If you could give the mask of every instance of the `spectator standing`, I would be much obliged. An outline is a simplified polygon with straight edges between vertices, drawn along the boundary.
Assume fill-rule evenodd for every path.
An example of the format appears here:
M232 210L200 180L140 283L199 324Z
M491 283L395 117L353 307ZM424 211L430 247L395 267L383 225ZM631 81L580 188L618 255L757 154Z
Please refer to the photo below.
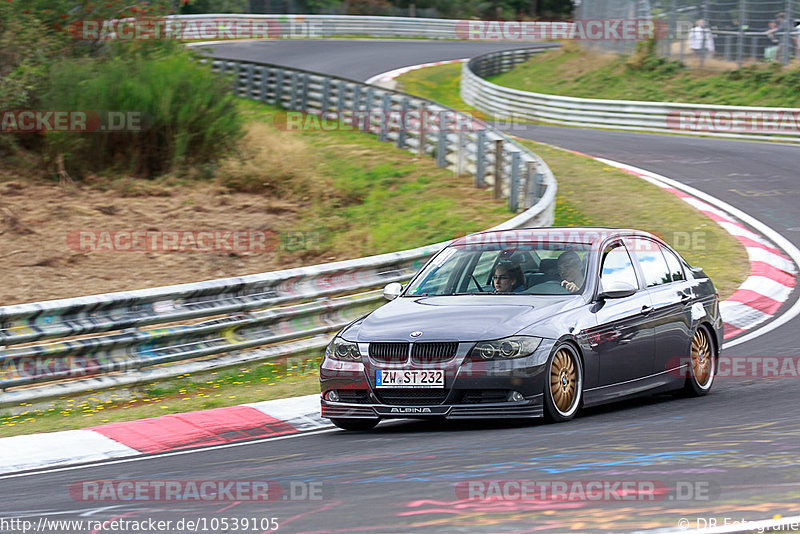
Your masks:
M715 50L713 36L710 29L706 25L704 19L698 19L695 26L689 32L689 46L702 65L703 61L709 54L713 54Z

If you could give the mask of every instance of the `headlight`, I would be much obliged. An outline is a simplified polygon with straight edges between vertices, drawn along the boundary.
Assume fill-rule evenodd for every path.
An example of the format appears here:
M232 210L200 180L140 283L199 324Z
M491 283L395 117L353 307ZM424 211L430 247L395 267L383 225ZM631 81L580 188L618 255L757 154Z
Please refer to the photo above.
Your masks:
M497 340L478 342L469 353L472 360L490 360L509 359L525 357L533 353L540 344L542 340L541 338L528 336L513 336Z
M358 347L356 343L346 341L338 337L335 337L326 349L325 356L334 360L355 361L361 361L361 356Z

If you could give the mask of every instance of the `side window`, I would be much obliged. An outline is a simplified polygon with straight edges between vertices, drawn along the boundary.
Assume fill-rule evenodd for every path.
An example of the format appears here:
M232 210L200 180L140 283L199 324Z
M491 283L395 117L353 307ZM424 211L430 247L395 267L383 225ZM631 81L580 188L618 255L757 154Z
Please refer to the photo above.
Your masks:
M606 248L604 252L603 260L601 270L601 283L604 288L608 287L615 282L624 282L638 289L638 284L635 271L633 267L632 261L625 247L620 243L616 243Z
M661 252L662 247L655 242L647 239L637 238L632 238L631 242L641 270L644 276L647 287L651 287L668 283L672 281L669 268Z
M672 252L667 249L662 247L662 252L666 260L671 277L672 281L680 281L686 279L684 273L682 266L679 260Z

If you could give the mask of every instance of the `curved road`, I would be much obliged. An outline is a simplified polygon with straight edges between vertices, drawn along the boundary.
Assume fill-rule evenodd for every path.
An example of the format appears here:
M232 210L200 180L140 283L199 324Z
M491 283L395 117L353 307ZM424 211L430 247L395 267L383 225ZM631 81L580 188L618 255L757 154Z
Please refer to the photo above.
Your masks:
M44 515L52 519L203 520L208 528L225 518L277 518L281 532L595 532L626 532L663 528L676 530L682 517L692 526L755 519L800 515L800 380L796 378L719 378L711 395L701 399L678 399L662 396L594 409L566 425L450 424L445 426L416 422L384 423L370 433L349 433L333 430L207 449L0 478L0 518L28 515L34 522ZM723 199L772 227L795 244L800 244L800 187L797 183L800 155L798 148L771 144L534 126L514 134L635 165L673 178ZM215 56L259 60L362 79L401 66L469 56L515 44L400 41L332 41L234 43L216 47ZM74 483L99 479L192 480L268 480L295 487L295 500L288 493L274 502L84 502ZM473 500L459 489L470 482L493 480L603 481L607 484L635 480L661 490L656 499L547 501L508 499L489 502ZM798 356L800 320L795 319L769 334L726 350L728 356ZM309 490L316 498L301 498Z

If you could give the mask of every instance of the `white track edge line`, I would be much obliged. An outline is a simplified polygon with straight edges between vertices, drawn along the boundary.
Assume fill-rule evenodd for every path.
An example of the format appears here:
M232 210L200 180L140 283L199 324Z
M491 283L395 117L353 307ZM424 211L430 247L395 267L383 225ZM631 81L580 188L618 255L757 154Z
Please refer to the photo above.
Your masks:
M286 435L269 437L253 440L248 440L191 449L150 454L141 453L137 456L107 461L96 462L87 464L58 467L22 473L14 473L0 474L0 480L40 475L59 472L99 467L110 465L126 463L143 460L162 458L235 447L253 445L269 442L333 432L339 428L321 428L321 429L295 433Z

